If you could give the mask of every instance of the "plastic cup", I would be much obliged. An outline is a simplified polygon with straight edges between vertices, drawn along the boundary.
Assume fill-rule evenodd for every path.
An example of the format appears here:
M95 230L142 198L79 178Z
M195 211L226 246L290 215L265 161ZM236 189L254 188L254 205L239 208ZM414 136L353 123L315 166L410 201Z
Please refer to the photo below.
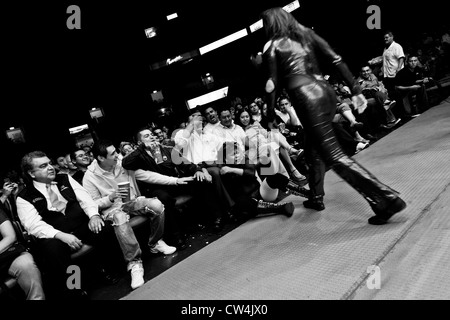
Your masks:
M122 202L125 202L123 203L130 201L130 182L126 181L128 182L124 182L118 183L118 187L119 191L123 191L123 190L127 191L127 195L126 196L122 196Z

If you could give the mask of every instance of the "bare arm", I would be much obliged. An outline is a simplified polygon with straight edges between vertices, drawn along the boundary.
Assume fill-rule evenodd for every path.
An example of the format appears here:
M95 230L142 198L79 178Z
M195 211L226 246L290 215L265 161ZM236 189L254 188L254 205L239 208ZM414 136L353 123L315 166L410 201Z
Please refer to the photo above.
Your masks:
M0 253L4 252L7 249L16 241L16 234L12 224L9 220L5 220L0 226L0 236L1 234L2 238L0 241Z

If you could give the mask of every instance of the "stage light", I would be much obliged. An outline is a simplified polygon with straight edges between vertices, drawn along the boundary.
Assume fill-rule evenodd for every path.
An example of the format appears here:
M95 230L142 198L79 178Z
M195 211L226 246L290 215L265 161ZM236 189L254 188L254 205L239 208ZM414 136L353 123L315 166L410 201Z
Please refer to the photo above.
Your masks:
M216 49L227 44L246 36L248 33L246 29L242 29L242 30L236 32L228 36L218 40L210 44L200 48L199 50L201 55Z
M284 10L288 12L292 12L294 10L299 8L300 6L299 1L297 0L295 1L294 1L290 3L283 7Z
M147 38L151 38L156 36L157 34L156 30L157 31L156 27L153 27L145 29L145 33Z
M222 88L203 95L189 100L187 100L187 103L188 109L192 109L199 105L203 105L223 98L227 97L228 93L228 86L223 88Z
M177 18L178 17L177 13L172 13L174 14L171 14L167 16L167 20L171 20Z

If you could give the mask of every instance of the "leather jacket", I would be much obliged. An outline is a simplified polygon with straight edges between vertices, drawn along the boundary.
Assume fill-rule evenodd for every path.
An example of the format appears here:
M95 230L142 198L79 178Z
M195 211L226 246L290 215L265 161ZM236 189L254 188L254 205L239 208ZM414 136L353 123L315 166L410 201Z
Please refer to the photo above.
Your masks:
M266 44L263 56L266 66L269 78L274 82L275 88L269 95L269 105L275 106L276 93L277 89L284 87L289 90L312 82L316 80L323 80L321 69L321 63L332 63L352 91L352 95L361 94L361 89L347 66L342 60L341 56L336 53L324 39L319 36L312 30L308 29L305 34L303 43L287 37L280 38L271 40Z

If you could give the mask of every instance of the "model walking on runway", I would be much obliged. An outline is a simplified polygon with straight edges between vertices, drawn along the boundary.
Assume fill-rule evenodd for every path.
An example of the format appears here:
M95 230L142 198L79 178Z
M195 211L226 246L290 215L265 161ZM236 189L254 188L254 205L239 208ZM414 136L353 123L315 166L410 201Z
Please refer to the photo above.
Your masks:
M336 139L332 126L332 121L336 108L336 97L334 91L323 78L321 70L321 63L326 62L332 63L353 93L352 102L362 112L368 102L361 93L361 89L341 57L333 51L327 42L310 29L298 23L292 15L281 8L273 8L263 12L262 16L265 33L268 41L264 46L263 61L268 73L268 78L265 89L268 95L268 111L270 119L275 119L274 108L278 89L286 88L296 112L305 130L306 142L305 152L310 164L309 184L310 190L310 195L308 200L304 202L304 207L314 209L319 211L325 208L323 203L325 174L327 165L362 195L369 203L376 216L369 218L369 224L380 225L385 224L392 216L405 208L406 204L393 189L382 183L373 175L353 159L343 152Z

